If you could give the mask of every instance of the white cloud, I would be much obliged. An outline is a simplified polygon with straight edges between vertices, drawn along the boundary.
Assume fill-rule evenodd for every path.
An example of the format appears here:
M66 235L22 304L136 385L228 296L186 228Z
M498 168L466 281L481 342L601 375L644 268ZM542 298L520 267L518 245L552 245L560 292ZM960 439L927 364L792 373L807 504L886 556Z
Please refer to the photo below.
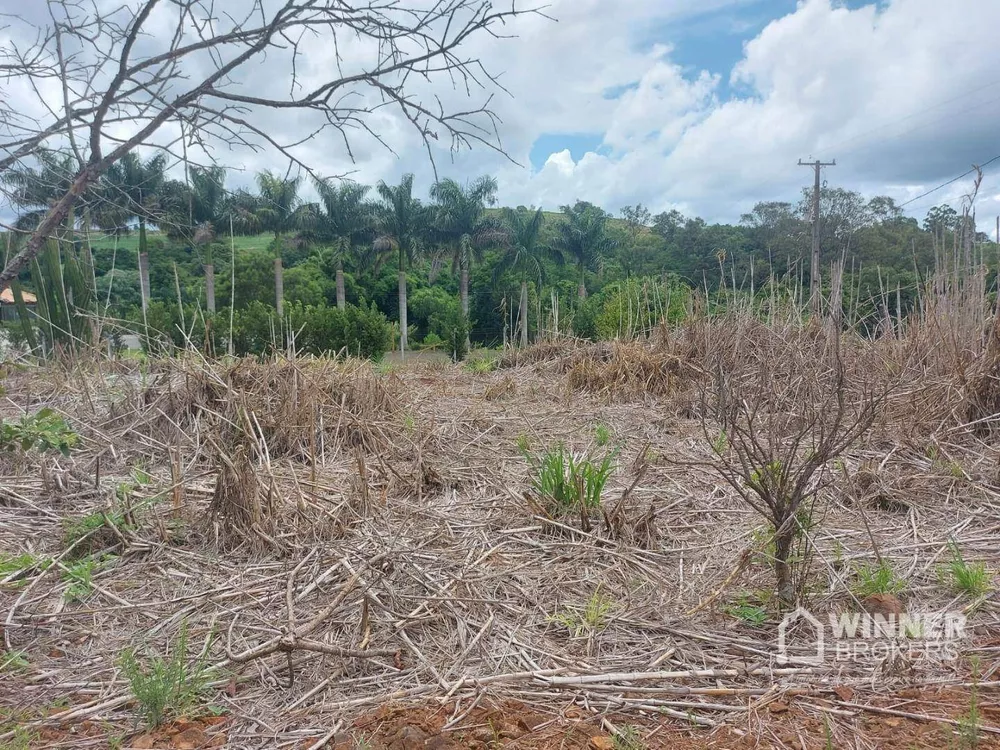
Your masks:
M583 198L613 209L640 201L657 211L674 207L715 220L735 220L757 200L796 199L811 175L795 164L799 158L838 159L825 176L834 184L906 200L1000 152L1000 57L993 36L1000 23L1000 2L980 0L894 0L849 11L833 0L802 0L795 11L773 21L745 45L742 60L723 78L686 67L669 44L643 45L661 29L680 28L710 11L724 10L739 22L741 10L765 11L762 0L618 0L611 9L605 0L555 0L545 9L557 22L538 16L523 17L509 27L517 39L476 38L463 52L481 59L512 95L498 94L491 105L503 122L498 129L508 155L525 169L485 147L451 156L443 143L434 150L439 173L466 180L487 172L498 176L503 203L541 205L551 208ZM396 152L396 156L360 132L352 138L353 164L335 132L299 146L297 153L320 174L335 174L353 170L356 180L395 182L404 171L416 172L418 190L425 192L434 176L421 139L395 109L381 109L367 121ZM531 147L542 134L603 134L603 148L574 160L568 150L552 154L539 170L529 168ZM254 171L267 167L284 170L272 151L254 152L217 153L220 159L236 168L233 184L248 184ZM331 45L318 41L300 61L305 83L323 78L338 61ZM277 137L301 137L309 127L308 117L268 111L258 119ZM288 86L288 81L271 73L279 64L273 59L249 72L242 85L257 93ZM374 54L374 47L345 37L340 48L343 65L357 65ZM988 173L981 197L980 214L1000 211L1000 183ZM959 199L969 186L958 183L912 205L918 215L940 200ZM464 90L442 90L440 80L434 90L450 106L467 107ZM473 90L473 102L487 95Z
M1000 56L991 37L1000 20L1000 4L968 0L893 0L880 11L873 5L856 10L835 7L827 0L807 0L790 14L773 22L745 46L744 58L732 72L731 82L740 95L725 102L714 101L715 81L704 73L692 79L667 57L648 58L637 89L606 105L611 108L605 141L616 150L613 159L589 154L571 167L562 154L556 171L547 167L526 179L504 174L504 183L518 202L551 205L586 196L611 208L640 199L657 210L682 205L708 218L733 220L757 200L795 198L810 176L795 164L799 158L837 159L839 166L826 172L829 181L871 193L886 192L904 200L967 169L970 163L1000 153L1000 88L992 88ZM938 193L913 204L919 214L939 200L960 196L968 186ZM979 212L996 210L1000 205L988 196ZM591 32L603 34L598 23ZM577 73L586 79L587 67Z

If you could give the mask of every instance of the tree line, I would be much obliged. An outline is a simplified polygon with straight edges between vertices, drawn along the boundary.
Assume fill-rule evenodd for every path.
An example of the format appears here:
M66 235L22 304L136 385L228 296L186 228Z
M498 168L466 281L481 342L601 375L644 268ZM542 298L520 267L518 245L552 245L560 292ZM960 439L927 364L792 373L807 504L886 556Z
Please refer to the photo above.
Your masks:
M809 285L810 192L804 189L800 202L759 202L736 224L709 223L674 210L654 214L642 205L624 207L616 217L590 202L578 201L555 214L528 207L499 207L497 179L486 175L465 184L447 177L434 183L425 199L415 193L412 173L391 185L311 178L315 200L304 199L305 179L266 171L256 174L255 189L227 190L225 168L186 168L183 179L169 179L164 155L144 159L130 151L79 197L44 251L11 287L36 292L46 313L40 316L40 335L50 340L85 339L95 328L84 322L97 314L164 331L180 344L195 331L201 343L212 318L218 335L237 318L260 329L241 338L247 351L285 342L288 332L311 330L317 350L336 340L350 349L359 342L331 332L352 325L372 331L371 314L395 322L398 347L441 346L459 355L470 341L527 343L544 330L562 330L593 338L622 331L622 324L600 326L602 312L617 305L620 319L624 295L649 308L649 294L635 286L650 282L676 301L692 290L740 289L748 293L775 282L797 290ZM848 293L878 315L876 299L892 297L901 315L914 301L923 278L934 268L971 262L996 264L996 245L975 228L974 216L947 206L933 207L922 222L907 216L891 198L826 187L821 190L821 264L843 261ZM33 166L9 170L1 177L18 212L17 228L29 233L69 186L73 171L71 154L42 151ZM137 236L136 254L116 251L126 234ZM18 233L8 233L8 255L17 248ZM372 354L392 341L380 333ZM266 244L244 242L247 237L267 238Z

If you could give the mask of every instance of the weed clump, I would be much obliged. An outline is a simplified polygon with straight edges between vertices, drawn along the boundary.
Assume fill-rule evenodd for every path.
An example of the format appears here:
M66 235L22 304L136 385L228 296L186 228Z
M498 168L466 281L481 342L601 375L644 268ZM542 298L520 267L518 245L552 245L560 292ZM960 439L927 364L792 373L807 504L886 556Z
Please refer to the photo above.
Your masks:
M568 380L570 388L623 399L642 399L648 396L665 396L674 392L690 370L678 357L664 353L652 351L640 342L615 342L610 345L596 345L582 350L572 357L568 370Z
M544 502L550 515L561 516L578 508L584 515L600 508L602 494L606 483L613 469L614 452L610 452L598 462L588 456L574 454L561 443L538 458L525 451L525 455L531 467L531 480L533 489Z
M889 562L881 561L875 564L864 564L856 568L857 579L854 589L854 594L860 598L865 598L875 595L895 595L904 591L907 586L906 581L898 577Z
M77 445L79 438L78 434L70 428L65 419L47 407L32 415L25 415L18 421L10 421L0 420L0 451L13 451L18 449L26 454L30 450L37 450L38 452L57 451L65 456L69 455L71 449Z
M188 634L186 626L182 626L179 635L168 656L152 655L142 661L136 650L128 649L121 655L120 666L145 721L151 727L157 727L169 718L187 713L200 702L208 687L207 667L204 656L190 662L187 653Z
M231 549L247 544L253 548L271 548L277 550L282 546L275 540L276 516L272 492L262 497L255 469L245 449L241 446L234 450L232 456L221 456L212 500L209 508L210 522L214 537L221 547Z
M983 562L970 563L965 561L957 544L951 540L949 547L951 558L941 572L943 577L956 593L962 594L972 599L977 599L988 593L992 587L991 575Z

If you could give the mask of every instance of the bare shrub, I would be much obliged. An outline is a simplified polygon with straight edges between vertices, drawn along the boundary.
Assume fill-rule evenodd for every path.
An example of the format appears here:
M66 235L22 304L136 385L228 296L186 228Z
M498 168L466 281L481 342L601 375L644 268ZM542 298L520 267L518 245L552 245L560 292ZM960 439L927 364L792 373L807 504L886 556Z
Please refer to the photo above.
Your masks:
M831 476L829 464L869 430L887 391L869 371L855 365L863 359L842 356L840 335L816 326L768 325L738 316L711 322L712 345L707 350L711 377L702 383L702 431L713 452L708 463L745 503L768 521L773 538L773 556L778 596L785 605L793 605L800 590L806 567L797 565L792 553L797 543L804 545L796 556L801 562L808 558L808 540L805 534L812 519L812 502Z

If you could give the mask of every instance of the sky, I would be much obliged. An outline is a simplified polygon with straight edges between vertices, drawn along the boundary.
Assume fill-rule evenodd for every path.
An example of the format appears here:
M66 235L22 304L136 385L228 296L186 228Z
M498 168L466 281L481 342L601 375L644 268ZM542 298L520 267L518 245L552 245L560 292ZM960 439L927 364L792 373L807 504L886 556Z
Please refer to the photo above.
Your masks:
M469 55L478 57L506 88L492 100L505 156L481 147L451 156L443 146L433 149L437 174L463 182L487 173L498 177L500 204L540 206L552 210L582 198L614 212L640 202L654 213L674 209L712 221L735 222L758 201L797 200L813 176L798 160L837 161L822 172L827 184L911 202L904 210L921 219L932 206L948 201L957 208L973 183L967 177L925 197L917 196L1000 154L1000 0L548 0L543 15L520 17L507 30L515 39L476 38L466 47ZM397 182L404 172L414 172L418 192L425 196L436 174L419 138L398 113L381 110L371 122L392 150L357 136L351 159L335 136L322 136L299 146L295 152L318 174L344 174L365 182ZM266 150L227 152L219 158L235 169L229 187L252 183L253 172L268 167L283 172L287 162ZM982 229L1000 213L1000 159L987 167L976 206ZM303 122L285 113L268 113L268 126L277 138L292 139L302 134ZM303 73L321 78L333 62L328 49L317 48ZM251 86L272 85L280 62L268 60L253 68ZM427 90L460 107L468 104L455 92L441 86ZM22 4L0 0L0 13Z

